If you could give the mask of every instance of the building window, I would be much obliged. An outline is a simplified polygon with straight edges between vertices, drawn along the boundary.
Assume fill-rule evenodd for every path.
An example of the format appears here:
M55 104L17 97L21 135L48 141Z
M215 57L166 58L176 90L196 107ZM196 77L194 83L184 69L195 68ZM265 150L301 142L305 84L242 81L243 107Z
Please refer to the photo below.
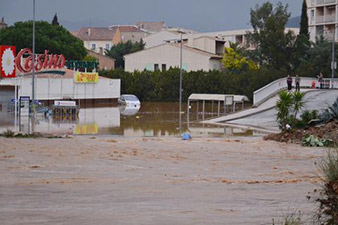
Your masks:
M159 71L159 64L154 64L154 71Z
M92 50L95 50L96 48L96 44L92 44L91 47Z
M162 71L166 71L166 64L162 64Z
M106 50L110 50L110 44L106 44L105 47Z

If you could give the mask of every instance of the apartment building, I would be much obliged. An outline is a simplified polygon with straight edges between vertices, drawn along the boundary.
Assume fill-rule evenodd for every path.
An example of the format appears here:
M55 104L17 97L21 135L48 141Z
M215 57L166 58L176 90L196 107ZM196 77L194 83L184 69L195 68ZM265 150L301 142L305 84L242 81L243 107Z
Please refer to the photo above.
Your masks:
M338 37L337 33L338 13L338 0L307 0L308 11L309 25L309 29L310 37L311 41L315 41L317 37L323 36L327 40L331 41L333 40L338 41L337 36Z

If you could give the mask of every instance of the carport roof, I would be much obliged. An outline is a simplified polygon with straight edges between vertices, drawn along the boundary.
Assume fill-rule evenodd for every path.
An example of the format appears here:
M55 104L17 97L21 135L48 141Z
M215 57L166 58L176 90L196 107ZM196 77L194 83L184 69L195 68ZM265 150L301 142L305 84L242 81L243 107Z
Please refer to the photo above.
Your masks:
M221 94L198 94L194 93L190 95L188 99L190 100L194 100L196 101L200 100L211 101L224 101L226 97L234 97L234 102L240 102L249 101L248 97L243 95L239 95Z

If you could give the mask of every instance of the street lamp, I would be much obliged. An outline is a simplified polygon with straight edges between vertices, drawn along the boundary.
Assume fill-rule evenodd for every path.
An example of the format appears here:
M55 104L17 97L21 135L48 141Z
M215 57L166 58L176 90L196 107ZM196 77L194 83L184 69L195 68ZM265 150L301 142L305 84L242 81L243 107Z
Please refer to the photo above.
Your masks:
M179 123L180 133L180 137L182 134L182 49L183 41L182 36L183 32L182 31L178 32L180 33L180 76L179 93Z
M335 26L333 33L332 48L332 64L331 66L332 70L331 85L332 90L334 87L333 83L334 81L334 76L336 67L335 58L335 32L336 28Z
M34 101L35 103L35 0L33 0L33 35L32 46L33 50L32 63L32 103L33 117L35 117L35 115L36 111Z

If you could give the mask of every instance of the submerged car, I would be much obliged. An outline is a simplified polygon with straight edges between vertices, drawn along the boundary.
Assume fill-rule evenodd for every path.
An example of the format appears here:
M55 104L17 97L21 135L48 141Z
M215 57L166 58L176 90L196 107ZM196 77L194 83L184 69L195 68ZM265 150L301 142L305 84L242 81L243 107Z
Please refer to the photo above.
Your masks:
M140 108L141 107L129 107L125 105L119 105L118 108L119 110L121 115L126 116L133 116L137 114L139 112Z
M118 98L118 103L121 105L126 105L124 106L131 107L140 108L141 105L139 99L134 95L124 94L126 95L121 95L119 99Z

